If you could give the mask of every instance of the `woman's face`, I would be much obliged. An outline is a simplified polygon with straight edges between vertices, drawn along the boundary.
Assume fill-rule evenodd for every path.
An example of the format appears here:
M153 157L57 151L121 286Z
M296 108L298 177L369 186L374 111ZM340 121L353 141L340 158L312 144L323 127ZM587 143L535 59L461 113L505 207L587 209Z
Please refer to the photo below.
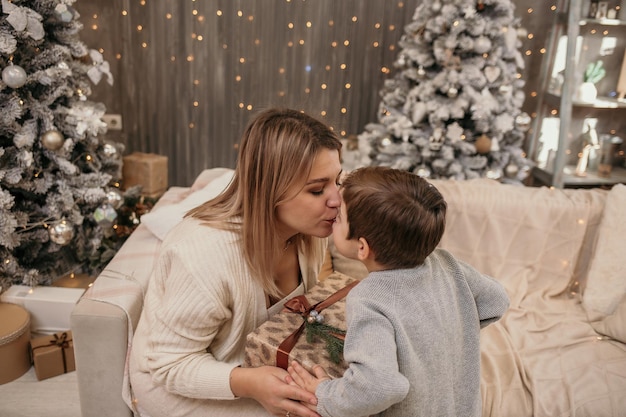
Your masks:
M306 181L304 188L300 189L301 184L294 185L295 196L277 207L277 217L280 236L286 240L298 233L320 237L328 237L332 231L332 226L338 213L340 205L340 197L338 187L339 178L342 170L338 150L323 149L316 156L309 176Z

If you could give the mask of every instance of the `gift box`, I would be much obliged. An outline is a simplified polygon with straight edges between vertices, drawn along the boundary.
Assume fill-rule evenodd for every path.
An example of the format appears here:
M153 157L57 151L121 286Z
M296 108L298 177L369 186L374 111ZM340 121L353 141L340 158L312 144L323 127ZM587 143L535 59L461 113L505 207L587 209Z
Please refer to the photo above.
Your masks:
M319 364L334 378L342 376L347 367L341 351L338 358L332 356L333 349L327 347L327 340L341 340L344 335L332 329L345 330L345 297L350 289L360 281L339 273L334 272L304 295L288 300L283 311L272 316L268 320L247 336L244 367L256 367L266 365L278 366L285 369L292 360L297 360L307 369L311 370L313 366ZM324 325L315 329L306 324L313 326Z
M6 303L0 303L0 362L2 365L0 368L0 384L8 383L18 378L30 369L31 363L29 353L30 329L30 316L26 309L18 305Z
M68 288L48 286L40 286L32 287L20 285L13 285L0 296L2 302L17 304L23 307L30 313L31 321L31 333L52 333L65 330L70 328L70 316L73 309L76 304L85 291L83 288Z
M153 198L160 197L166 190L168 186L168 159L166 156L149 153L136 152L123 157L123 185L125 190L139 184L142 188L141 194Z
M68 330L64 332L60 332L50 335L33 338L30 343L30 351L36 374L38 380L42 380L69 372L75 371L75 364L74 351L72 337L72 332Z

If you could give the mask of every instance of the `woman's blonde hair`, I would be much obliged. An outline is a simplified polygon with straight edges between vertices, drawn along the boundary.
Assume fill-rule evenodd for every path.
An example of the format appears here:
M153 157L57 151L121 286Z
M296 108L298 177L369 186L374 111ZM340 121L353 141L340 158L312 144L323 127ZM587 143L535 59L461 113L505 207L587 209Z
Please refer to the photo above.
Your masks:
M330 128L314 118L296 110L272 108L259 113L248 125L241 139L237 164L232 181L223 193L188 212L186 216L192 216L213 227L233 229L241 234L243 255L254 277L263 287L266 292L273 296L283 296L275 285L273 266L275 254L283 249L284 243L277 234L276 207L294 196L286 194L294 184L304 185L310 173L315 158L321 150L327 149L341 151L341 142ZM310 248L311 236L297 236L304 243L305 253Z

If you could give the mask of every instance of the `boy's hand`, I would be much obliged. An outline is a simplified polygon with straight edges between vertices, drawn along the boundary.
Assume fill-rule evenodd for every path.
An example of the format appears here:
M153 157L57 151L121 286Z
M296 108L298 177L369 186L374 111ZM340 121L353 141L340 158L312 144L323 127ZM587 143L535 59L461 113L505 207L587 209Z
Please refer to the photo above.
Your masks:
M315 393L317 387L322 381L332 379L320 365L315 365L313 368L313 374L308 371L300 365L297 361L293 361L288 368L289 375L294 382L300 387L311 393Z

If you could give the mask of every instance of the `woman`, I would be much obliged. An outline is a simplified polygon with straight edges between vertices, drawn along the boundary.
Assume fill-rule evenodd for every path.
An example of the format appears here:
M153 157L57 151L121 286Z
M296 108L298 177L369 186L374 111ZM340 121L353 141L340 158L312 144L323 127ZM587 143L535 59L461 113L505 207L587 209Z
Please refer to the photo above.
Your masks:
M222 194L190 211L182 222L171 231L163 242L145 298L143 312L134 336L130 364L130 378L137 411L146 416L234 416L293 415L313 417L319 416L304 405L317 403L314 395L284 382L287 372L277 367L242 368L246 335L282 308L284 300L302 293L315 284L325 255L327 240L340 205L337 181L341 173L340 157L341 143L333 132L322 123L298 111L271 109L261 113L250 122L243 135L233 180Z

